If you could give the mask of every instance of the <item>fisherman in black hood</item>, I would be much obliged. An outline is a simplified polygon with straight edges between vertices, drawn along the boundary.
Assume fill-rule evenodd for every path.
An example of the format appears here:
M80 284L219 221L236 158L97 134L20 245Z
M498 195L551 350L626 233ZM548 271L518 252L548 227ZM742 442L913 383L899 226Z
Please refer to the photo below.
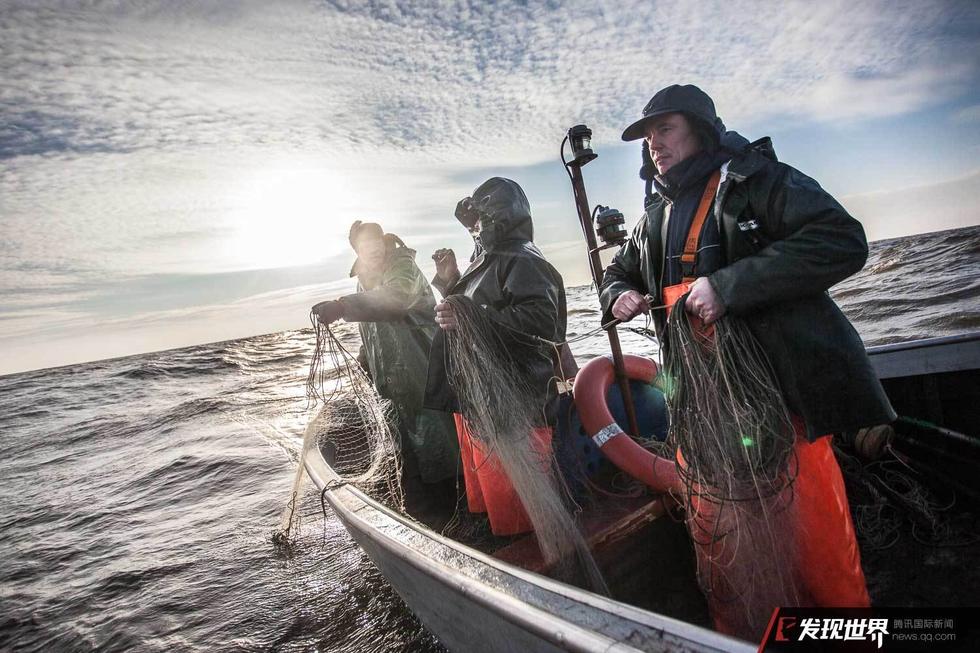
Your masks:
M469 267L450 284L444 285L443 296L464 295L485 309L490 319L498 322L505 328L560 343L565 340L566 318L566 299L562 278L533 242L533 227L528 200L520 186L512 180L494 177L481 184L465 202L478 214L472 223L478 232L480 246ZM450 411L456 410L455 398L445 381L441 335L437 335L430 358L429 385L425 403L434 408ZM451 307L444 301L436 306L436 323L444 330L453 328L456 322ZM555 361L543 353L536 365L544 389L554 373Z
M798 454L810 445L826 453L820 467L799 471L798 488L805 482L822 493L819 501L800 495L797 510L819 515L820 532L790 533L785 537L799 537L811 557L804 561L820 579L806 586L807 600L819 606L865 606L869 603L840 471L830 451L828 434L889 422L896 416L868 359L861 339L826 290L861 269L869 251L862 225L812 179L776 159L768 137L752 143L725 128L710 97L695 86L672 85L659 91L644 108L642 117L624 130L623 141L644 139L642 176L647 182L646 212L605 272L600 291L604 322L614 317L625 322L652 308L646 298L652 296L656 305L669 304L689 290L684 309L708 326L728 313L742 318L768 355L786 405L796 416ZM663 311L655 311L653 317L670 347ZM732 633L725 621L711 604L717 627Z
M485 311L487 318L500 326L500 332L535 336L554 343L565 341L566 319L566 298L562 278L533 242L533 225L528 201L521 187L512 180L495 177L483 183L457 206L457 218L474 234L477 247L469 267L461 273L447 274L445 279L440 279L438 264L436 284L444 296L464 295ZM435 336L430 354L425 406L459 414L458 402L447 378L447 351L444 332ZM533 386L540 389L538 396L528 398L542 408L547 417L539 426L546 429L553 420L556 370L562 368L552 348L541 348L528 363ZM466 450L470 446L464 423L457 417L470 509L475 512L483 511L473 502L474 478L470 463L466 458ZM444 301L436 306L435 320L443 332L457 327L456 316L450 304ZM500 531L495 527L496 534L514 534ZM491 526L496 517L491 514Z

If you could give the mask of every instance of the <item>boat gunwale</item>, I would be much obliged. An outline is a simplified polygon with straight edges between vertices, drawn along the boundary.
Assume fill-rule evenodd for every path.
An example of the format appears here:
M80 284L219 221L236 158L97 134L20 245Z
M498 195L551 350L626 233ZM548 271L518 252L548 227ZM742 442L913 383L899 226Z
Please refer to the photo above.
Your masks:
M451 550L457 554L535 589L543 590L564 599L650 631L649 636L659 635L668 651L680 646L699 651L756 651L756 646L693 624L617 601L562 583L503 561L444 536L382 504L354 486L343 482L314 445L305 458L306 470L344 523L357 522L362 532L394 555L474 600L489 611L561 648L584 652L639 650L631 645L567 619L542 607L533 605L503 588L489 584L444 562L422 554L395 538L385 534L359 514L357 508L346 505L341 493L346 493L370 510L398 523L416 534Z
M922 349L939 346L967 343L980 339L980 331L974 331L967 333L932 337L866 346L866 351L869 356L880 354L907 350Z

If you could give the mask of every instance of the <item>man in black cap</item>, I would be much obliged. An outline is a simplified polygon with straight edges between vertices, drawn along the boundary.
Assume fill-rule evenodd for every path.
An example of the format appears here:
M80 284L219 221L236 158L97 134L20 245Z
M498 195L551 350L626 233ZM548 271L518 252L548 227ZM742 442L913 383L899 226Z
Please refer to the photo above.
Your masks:
M625 322L651 309L645 296L652 296L657 305L671 304L688 291L685 309L708 325L729 313L743 319L769 356L786 404L799 419L799 440L829 448L829 434L892 421L896 417L855 331L826 290L861 269L869 252L862 225L812 179L777 160L768 137L752 143L725 128L710 97L694 85L674 85L657 92L644 108L642 117L624 130L624 141L644 139L641 177L647 182L646 213L605 272L600 292L604 323L614 317ZM818 605L867 605L868 601L839 470L832 456L820 474L831 494L844 501L838 524L839 542L829 546L838 557L824 573L831 574L858 566L845 592L834 593L811 588L809 599ZM664 312L655 310L653 317L670 347Z
M340 319L358 323L362 343L358 359L371 377L380 395L390 401L395 412L403 457L402 478L408 509L428 507L431 502L445 499L451 505L455 497L455 483L459 454L453 419L442 412L422 408L430 346L437 329L434 323L435 299L429 284L415 262L415 251L409 248L395 234L386 234L378 224L358 221L350 227L349 242L358 255L350 274L358 279L357 293L317 304L313 309L321 323L330 324Z
M812 179L776 159L769 137L750 143L736 132L726 131L710 97L694 85L672 85L658 92L644 108L643 117L623 131L624 141L644 139L642 176L648 183L645 215L605 272L600 292L605 321L613 317L626 321L649 309L644 295L662 301L672 286L690 286L685 309L710 324L728 312L746 319L772 359L788 405L803 418L810 438L890 421L896 418L855 330L825 291L862 268L869 252L862 225ZM654 319L663 323L663 312L655 312Z

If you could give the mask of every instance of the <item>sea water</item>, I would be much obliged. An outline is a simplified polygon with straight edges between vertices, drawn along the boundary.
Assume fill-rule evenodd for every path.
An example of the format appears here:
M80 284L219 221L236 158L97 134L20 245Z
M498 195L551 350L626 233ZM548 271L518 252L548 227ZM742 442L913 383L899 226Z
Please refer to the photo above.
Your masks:
M330 512L322 513L318 494L310 489L302 502L303 528L296 546L289 554L274 549L270 537L289 494L309 409L303 391L314 340L309 329L0 377L0 650L205 651L217 650L440 651L439 642L420 625ZM877 242L864 270L832 291L868 345L980 330L980 227ZM591 332L601 319L593 288L569 288L569 339ZM607 352L607 341L601 332L574 342L573 351L580 362ZM641 334L623 330L624 350L654 356L656 346ZM339 331L348 348L357 348L356 328L341 324Z

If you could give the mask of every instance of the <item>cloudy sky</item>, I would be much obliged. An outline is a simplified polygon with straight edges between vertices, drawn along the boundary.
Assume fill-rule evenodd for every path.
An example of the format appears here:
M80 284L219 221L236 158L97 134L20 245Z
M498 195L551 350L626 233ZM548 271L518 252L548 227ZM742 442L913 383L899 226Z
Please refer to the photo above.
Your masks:
M446 245L468 253L467 239L451 216L456 202L491 174L513 177L528 190L540 243L571 284L585 281L587 273L569 186L557 156L564 130L581 121L593 127L599 159L585 169L590 201L618 206L634 222L642 204L638 145L621 143L618 136L656 90L670 83L696 83L711 94L726 124L751 139L771 135L781 158L815 177L862 220L872 240L980 223L980 4L974 1L708 2L629 0L591 2L227 1L0 1L0 374L303 326L311 303L349 291L346 230L353 219L377 220L418 250L423 269L431 273L431 250Z

